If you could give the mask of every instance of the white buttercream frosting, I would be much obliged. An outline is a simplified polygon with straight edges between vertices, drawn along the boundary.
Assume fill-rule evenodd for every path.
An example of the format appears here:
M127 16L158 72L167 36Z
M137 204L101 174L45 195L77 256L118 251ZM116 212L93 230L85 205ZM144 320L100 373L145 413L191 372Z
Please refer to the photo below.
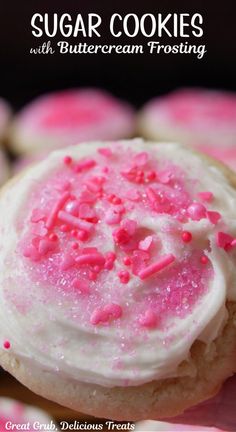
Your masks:
M154 380L177 376L181 373L195 374L193 367L180 372L178 366L185 360L189 359L191 345L198 339L210 344L220 332L227 319L226 300L236 301L236 273L234 248L228 252L217 246L215 239L217 232L222 231L236 237L236 225L235 214L236 192L230 185L220 170L182 146L170 143L155 145L138 139L117 144L99 143L81 144L51 154L47 159L31 168L7 188L0 201L0 321L0 341L10 340L10 352L30 369L42 370L61 375L70 379L109 387L141 384ZM118 260L112 270L101 273L101 282L91 282L96 293L102 295L105 303L118 302L123 310L123 317L106 325L92 325L88 318L92 313L90 299L72 295L45 278L43 271L30 276L39 263L30 262L20 253L19 244L29 230L29 215L32 210L31 201L44 202L38 191L55 173L62 164L64 156L69 155L75 159L96 157L97 149L108 146L114 153L117 145L119 152L131 151L147 153L154 164L156 157L160 167L169 161L184 172L184 184L189 191L192 200L200 201L197 193L207 191L213 192L214 198L211 203L204 203L208 210L220 212L222 218L215 226L206 217L198 221L188 219L183 222L165 213L159 214L130 205L127 217L136 221L149 232L156 234L161 244L161 256L172 253L175 257L175 263L160 273L161 283L168 290L168 277L183 256L185 248L190 252L194 247L198 251L203 249L212 269L209 277L205 278L206 287L190 307L180 313L168 313L162 323L152 328L139 328L135 320L140 311L135 309L137 300L154 287L152 283L158 284L158 275L143 281L137 275L133 275L127 284L120 284L117 273L124 268ZM94 240L85 244L85 247L97 246L102 254L116 249L111 233L114 228L101 222ZM192 232L193 241L186 245L178 238L180 230ZM32 199L32 191L37 190L38 195ZM91 296L92 305L97 304L95 297ZM113 169L112 163L108 160L107 165ZM194 285L190 288L194 294Z

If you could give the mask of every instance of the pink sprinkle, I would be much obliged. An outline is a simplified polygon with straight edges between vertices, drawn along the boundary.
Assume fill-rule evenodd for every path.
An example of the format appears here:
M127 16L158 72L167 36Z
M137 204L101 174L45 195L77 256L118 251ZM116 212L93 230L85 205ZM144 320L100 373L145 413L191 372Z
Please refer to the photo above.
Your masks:
M29 244L28 246L27 244L23 251L23 256L27 258L29 258L33 261L35 261L35 262L40 260L40 255L37 249L33 244Z
M11 345L9 341L8 340L4 341L3 346L3 347L8 350L9 348L10 350Z
M215 211L207 211L207 217L210 222L215 225L215 224L219 223L218 222L221 218L221 214L219 212Z
M46 217L45 212L44 212L40 209L34 209L32 212L31 218L30 221L34 223L36 223L45 219L46 219Z
M67 270L75 265L75 261L73 257L71 255L67 254L66 253L63 257L60 267L60 269L64 271L65 270Z
M144 166L147 162L149 157L147 152L141 152L137 154L136 154L133 160L134 160L135 166Z
M96 308L92 314L90 320L91 324L96 325L100 324L101 323L105 323L111 320L119 319L122 315L122 309L120 305L113 303L109 303L111 304L108 304L102 308Z
M232 240L232 242L230 244L231 247L235 247L236 245L236 239Z
M109 270L109 271L113 269L114 265L114 261L107 259L104 266L104 269Z
M66 212L71 214L75 216L78 216L80 203L76 200L71 200L70 202L69 200L65 207Z
M206 217L206 210L205 206L199 203L193 203L193 204L189 206L187 210L189 215L192 220L198 221Z
M168 184L170 181L172 176L172 172L171 174L170 170L164 170L166 171L159 172L158 175L158 180L163 184Z
M130 277L129 273L125 270L121 271L118 274L119 278L121 283L126 284L129 282L130 278Z
M68 225L64 224L63 223L60 227L60 231L65 233L70 231L70 227Z
M80 161L82 162L76 164L75 168L75 172L78 173L83 172L81 171L87 170L95 166L96 165L96 161L92 159L87 159L83 161Z
M114 262L116 259L117 258L115 253L113 252L107 252L106 257L106 259L110 260Z
M109 225L115 225L120 223L121 219L121 214L115 210L109 208L105 215L105 222Z
M38 250L40 254L44 256L49 252L54 250L56 245L55 246L55 242L50 241L46 239L41 239L39 243L39 245Z
M67 213L68 212L63 211L59 211L58 216L58 218L64 222L68 223L68 224L76 227L77 228L85 231L90 232L92 228L92 224L90 222L83 220L81 220L74 216Z
M77 238L82 241L86 241L88 238L88 234L87 232L83 230L79 230L77 234Z
M224 248L224 249L231 245L231 244L234 239L232 236L226 233L222 232L218 232L216 235L216 243L219 248Z
M200 259L201 263L205 265L206 264L207 264L209 260L207 256L205 255L203 255Z
M97 216L94 210L90 205L86 203L81 203L79 209L79 217L82 219L92 219Z
M128 190L125 194L125 196L128 200L136 202L140 201L141 198L140 195L139 191L138 191L134 189L132 189Z
M140 241L138 247L140 250L147 251L149 250L151 246L153 241L153 237L151 236L146 236L144 240Z
M71 245L72 249L77 250L79 247L78 243L74 242L72 242Z
M157 317L155 313L150 309L147 309L144 314L139 320L140 325L148 328L152 328L156 326L157 322Z
M213 193L208 191L204 192L202 192L198 193L199 198L203 201L208 202L212 202L212 201L214 197Z
M109 317L115 319L119 319L122 315L122 309L120 305L113 303L109 303L111 304L107 304L104 308L104 310L107 314L108 312Z
M72 162L72 158L69 156L65 156L63 160L64 164L66 165L70 165Z
M98 253L88 253L90 254L85 254L81 255L76 258L76 263L80 265L95 265L104 266L105 262L105 259L102 254Z
M58 238L57 234L53 233L52 232L49 236L49 240L54 242L55 241L59 240L58 239Z
M143 269L139 272L138 276L143 280L162 270L175 261L175 257L171 254L167 254L167 255L162 256L158 261L150 265Z
M128 236L133 236L135 234L137 227L137 222L135 220L129 219L124 219L121 223L121 227L130 235Z
M72 280L72 287L79 291L83 294L89 294L90 292L89 286L87 282L83 280L76 278Z
M94 272L90 270L88 276L88 277L90 281L95 281L97 279L97 275L96 272Z
M130 266L132 262L130 258L127 256L123 258L123 262L125 264L123 265Z
M69 192L65 192L61 197L55 204L52 209L51 213L50 213L48 218L46 222L46 226L48 229L52 228L56 221L57 216L59 212L63 207L66 202L70 196Z
M112 152L110 148L99 148L98 150L98 154L99 153L104 156L106 157L110 157L112 156Z
M191 233L187 231L183 231L181 236L183 241L183 242L187 243L191 242L192 238L192 234Z
M80 200L80 202L94 203L95 202L97 198L95 197L97 196L88 190L86 189L84 190L83 190L79 198Z
M101 192L102 190L102 186L101 184L97 184L93 179L89 179L84 183L89 190L91 192L96 194L97 193Z
M157 200L157 196L153 188L149 187L148 187L146 191L147 197L149 200L151 204L157 203L156 202Z
M114 231L113 231L112 235L114 239L117 244L123 244L128 243L128 242L130 239L130 234L124 229L122 228L118 228Z
M101 323L105 323L109 320L109 316L108 312L104 311L102 308L96 308L93 312L90 319L90 323L93 325L97 325Z
M146 179L150 181L152 181L156 179L156 172L154 171L149 171L146 176Z

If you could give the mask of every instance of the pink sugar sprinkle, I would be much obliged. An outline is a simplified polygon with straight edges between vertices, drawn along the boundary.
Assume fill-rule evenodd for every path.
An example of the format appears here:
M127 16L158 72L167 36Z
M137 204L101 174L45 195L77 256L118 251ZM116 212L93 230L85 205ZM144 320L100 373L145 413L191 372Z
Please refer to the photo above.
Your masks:
M74 167L76 173L80 173L81 172L89 169L95 166L96 165L96 161L92 159L87 159L85 160L80 162L75 165L75 169Z
M72 157L70 156L65 156L63 160L64 164L66 165L70 165L72 162Z
M106 323L109 319L109 314L101 308L96 308L93 312L90 319L90 323L93 325L97 325L101 323Z
M23 250L23 255L24 257L29 258L33 261L39 261L40 257L40 255L37 249L33 244L28 244L30 245L26 245Z
M79 244L75 242L72 242L71 245L72 249L77 250L79 248Z
M89 286L87 282L81 279L75 278L74 278L72 282L72 287L79 291L83 294L89 294L90 292Z
M231 243L230 242L231 247L235 247L236 245L236 239L233 239Z
M231 245L231 244L234 239L232 236L226 233L222 232L218 232L217 234L216 232L216 243L219 248L224 248L224 249Z
M192 234L191 233L187 231L183 231L181 236L183 241L183 242L187 243L191 242L192 238Z
M204 192L202 192L198 193L199 198L203 201L208 202L212 202L212 201L214 197L213 193L208 191Z
M46 227L49 229L53 227L55 223L59 212L63 207L70 196L70 194L69 192L65 192L57 202L56 202L51 211L46 222Z
M34 223L36 223L40 221L45 220L46 218L45 212L40 209L36 208L37 209L33 209L30 221Z
M64 271L65 270L67 270L75 265L75 261L73 257L70 255L66 253L67 254L64 254L60 267L60 269Z
M84 184L88 188L90 192L95 193L95 194L101 192L102 190L102 185L97 183L92 179L87 179L89 180L86 180Z
M149 158L149 156L147 152L141 152L137 154L136 154L133 159L135 166L142 166L146 165L147 162Z
M96 195L86 189L84 190L83 190L79 198L80 200L80 202L94 203L97 199Z
M128 190L125 194L125 198L131 201L137 202L140 201L141 197L139 191L138 191L134 189L132 189Z
M123 244L127 243L130 239L131 237L130 235L125 229L121 228L117 228L117 229L113 231L112 235L114 239L114 241L118 244Z
M113 252L107 252L106 255L106 259L110 260L114 262L115 261L117 257L115 253Z
M108 313L109 317L114 318L112 319L117 319L121 317L122 315L122 309L120 305L114 303L110 303L106 305L105 304L104 311Z
M146 176L146 179L150 181L152 181L156 179L156 172L154 171L149 171Z
M158 173L158 180L163 184L168 184L170 182L172 175L171 171L169 169Z
M92 281L96 281L97 277L97 276L96 272L94 272L90 270L88 276L89 280Z
M149 250L151 246L153 241L153 237L152 236L149 236L145 237L145 239L140 241L138 247L140 250L147 251Z
M167 255L162 256L159 260L143 269L139 272L138 276L143 280L164 269L168 266L175 261L175 257L171 254L167 254Z
M130 274L127 272L129 271L123 270L119 272L118 275L121 283L126 284L129 282L130 278Z
M117 210L109 209L108 209L105 215L105 222L109 225L115 225L120 223L121 219L121 213L117 212L115 211Z
M103 255L99 253L87 253L89 254L84 254L77 257L76 258L76 263L80 265L95 265L104 266L105 262L105 259Z
M71 200L70 202L69 200L65 207L66 212L72 214L74 216L78 216L80 203L76 200Z
M156 326L157 322L157 318L156 314L151 310L153 309L147 309L144 314L144 315L140 317L139 321L140 325L148 328L152 328Z
M54 250L56 246L55 242L45 239L41 239L39 243L38 252L39 250L40 255L44 256L49 252Z
M205 265L206 264L207 264L209 260L207 256L205 255L203 255L200 259L201 263Z
M98 150L98 154L99 153L104 156L109 158L110 157L112 156L112 152L110 148L99 148Z
M64 233L71 231L70 230L70 229L69 225L63 224L60 226L60 231Z
M149 187L146 190L147 197L151 203L152 204L154 204L157 200L157 196L153 188Z
M58 241L58 237L57 234L53 233L52 232L49 236L49 240L54 241Z
M48 231L43 221L41 221L36 223L35 223L32 228L32 233L39 236L43 237L47 235Z
M135 220L129 219L124 219L121 223L121 227L127 232L129 236L133 236L135 234L137 227L137 222Z
M109 270L109 271L113 269L114 265L114 261L107 259L104 266L104 269Z
M102 308L96 308L93 312L90 319L90 323L93 325L97 325L101 323L105 323L111 320L119 319L122 315L122 309L120 305L113 303L109 303L111 304L108 304Z
M89 232L90 232L92 228L92 224L90 222L83 220L80 219L72 215L71 215L66 212L61 210L58 214L58 218L64 222L79 229Z
M188 212L188 214L192 220L197 221L198 221L206 217L206 210L205 206L199 203L193 203L193 204L189 206L187 210Z
M77 234L77 238L82 241L84 241L88 240L88 232L83 230L79 230Z
M4 341L3 346L3 347L8 350L9 348L10 350L11 345L9 341L8 340Z
M130 257L127 256L123 258L123 261L124 265L129 266L130 266L132 262L130 258Z
M79 217L82 219L91 219L97 216L93 208L87 203L81 203L79 207Z
M215 225L216 225L221 218L221 214L219 212L215 211L207 211L207 217L210 222Z

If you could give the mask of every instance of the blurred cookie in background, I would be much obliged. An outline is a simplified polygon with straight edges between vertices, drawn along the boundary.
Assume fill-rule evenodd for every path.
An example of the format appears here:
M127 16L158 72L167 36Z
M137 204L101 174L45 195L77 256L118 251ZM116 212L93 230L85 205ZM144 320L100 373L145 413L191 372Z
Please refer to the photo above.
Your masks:
M16 400L2 397L0 397L0 431L3 432L10 430L26 430L30 431L37 430L41 430L45 431L56 430L56 424L54 421L47 413L40 409L32 406L26 405ZM53 427L54 423L55 425L54 430Z
M146 104L140 112L138 121L140 134L149 139L163 141L177 141L187 145L190 145L228 164L232 167L236 167L236 95L235 93L197 88L184 88L172 92L164 96L153 99Z
M135 126L135 117L133 108L125 102L120 100L103 90L87 88L80 89L71 89L52 93L41 96L34 100L22 109L14 118L9 131L8 138L9 146L12 152L17 155L30 154L52 150L85 141L98 140L114 140L123 138L127 138L133 135Z

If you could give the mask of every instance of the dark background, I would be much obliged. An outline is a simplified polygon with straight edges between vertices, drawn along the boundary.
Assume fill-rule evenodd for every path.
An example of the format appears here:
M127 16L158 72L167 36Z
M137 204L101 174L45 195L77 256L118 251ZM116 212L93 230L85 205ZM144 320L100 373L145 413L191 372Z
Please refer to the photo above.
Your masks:
M10 100L13 104L17 108L40 93L61 88L77 86L97 86L108 89L117 95L125 98L139 106L151 97L165 92L179 86L201 86L236 90L236 12L235 1L203 1L145 0L141 2L128 0L116 2L110 0L44 1L34 0L12 1L2 1L0 17L0 51L1 71L0 94ZM125 37L118 40L110 36L108 23L110 16L114 13L135 13L140 16L144 13L172 13L177 12L202 13L204 21L204 36L200 38L186 39L189 43L206 44L207 52L200 61L194 54L162 55L119 55L115 54L105 55L37 55L29 54L30 49L49 39L44 37L38 38L33 37L30 23L32 15L37 12L42 13L68 13L72 14L82 13L85 17L88 12L98 13L103 17L102 38L86 39L71 39L67 41L74 44L80 42L96 43L100 44L109 43L137 44L147 42L147 38L139 37L134 39ZM173 44L180 42L173 39L166 38L161 42ZM68 40L62 36L51 41L53 45L58 40ZM150 40L159 40L153 36Z

